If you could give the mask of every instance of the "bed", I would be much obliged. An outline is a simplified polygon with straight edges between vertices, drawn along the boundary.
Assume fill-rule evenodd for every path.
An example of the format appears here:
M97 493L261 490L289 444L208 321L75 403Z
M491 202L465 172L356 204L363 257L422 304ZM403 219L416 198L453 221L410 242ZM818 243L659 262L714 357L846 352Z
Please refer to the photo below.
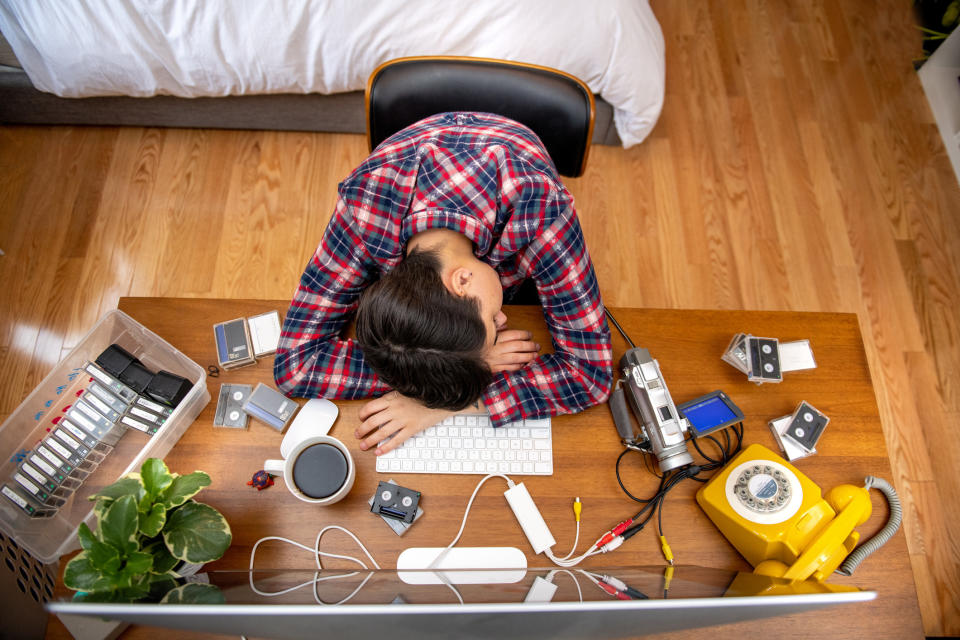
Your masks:
M0 27L12 54L0 72L0 120L7 122L57 122L63 123L365 131L362 90L371 71L387 59L415 55L459 55L517 60L561 69L582 78L599 97L595 142L637 145L647 137L657 121L664 97L664 44L660 28L647 0L607 0L590 4L574 0L463 0L394 2L386 0L88 0L74 3L0 0Z

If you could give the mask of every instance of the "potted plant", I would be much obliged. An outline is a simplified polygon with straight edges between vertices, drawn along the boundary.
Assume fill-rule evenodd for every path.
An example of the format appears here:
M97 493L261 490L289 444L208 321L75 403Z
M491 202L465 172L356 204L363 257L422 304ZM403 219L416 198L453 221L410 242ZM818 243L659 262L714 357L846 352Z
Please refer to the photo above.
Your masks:
M64 585L76 591L75 600L107 602L216 603L224 601L218 588L210 584L184 583L182 574L177 570L182 563L201 564L219 559L229 547L232 537L229 525L221 513L212 507L190 499L211 482L210 477L201 470L185 475L170 473L162 459L150 458L145 461L139 473L128 474L90 498L96 501L94 511L98 524L94 532L83 522L77 530L82 551L67 563L64 574Z

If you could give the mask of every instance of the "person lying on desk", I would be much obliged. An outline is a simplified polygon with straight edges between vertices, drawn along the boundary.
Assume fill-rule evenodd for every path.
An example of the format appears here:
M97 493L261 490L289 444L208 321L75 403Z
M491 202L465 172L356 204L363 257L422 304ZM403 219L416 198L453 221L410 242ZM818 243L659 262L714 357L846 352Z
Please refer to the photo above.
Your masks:
M386 140L340 184L338 202L317 251L306 268L286 316L274 364L275 384L288 396L350 399L379 396L362 407L356 435L363 450L374 447L378 456L451 414L488 411L495 427L526 418L577 412L607 400L612 382L612 350L597 281L572 202L541 142L531 130L512 120L490 114L446 112L420 121ZM529 332L509 328L502 307L529 280L536 285L555 353L541 355ZM356 313L356 340L344 339L341 334Z

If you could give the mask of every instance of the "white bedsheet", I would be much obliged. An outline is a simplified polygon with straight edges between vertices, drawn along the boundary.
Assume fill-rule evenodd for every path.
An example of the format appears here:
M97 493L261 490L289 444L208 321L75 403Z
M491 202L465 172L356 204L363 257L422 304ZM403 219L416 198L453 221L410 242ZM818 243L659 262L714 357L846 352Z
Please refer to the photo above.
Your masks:
M385 60L410 55L461 55L507 59L554 67L578 76L615 108L615 125L625 148L641 142L652 129L660 113L664 92L664 46L661 30L646 0L374 0L86 0L80 1L0 0L0 28L36 88L63 97L124 95L141 97L161 94L188 97L275 93L333 93L363 89L370 72Z

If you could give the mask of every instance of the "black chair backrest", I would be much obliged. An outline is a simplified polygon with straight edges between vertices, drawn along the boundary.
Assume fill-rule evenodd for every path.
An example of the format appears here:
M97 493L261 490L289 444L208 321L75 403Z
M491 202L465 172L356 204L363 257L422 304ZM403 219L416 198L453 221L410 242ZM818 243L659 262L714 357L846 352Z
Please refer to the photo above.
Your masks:
M504 116L524 124L539 136L561 176L578 177L585 171L594 122L594 97L587 84L572 75L545 67L491 59L451 57L413 57L388 61L376 69L367 81L366 97L368 141L371 151L388 137L422 119L438 113L457 111L489 112Z

